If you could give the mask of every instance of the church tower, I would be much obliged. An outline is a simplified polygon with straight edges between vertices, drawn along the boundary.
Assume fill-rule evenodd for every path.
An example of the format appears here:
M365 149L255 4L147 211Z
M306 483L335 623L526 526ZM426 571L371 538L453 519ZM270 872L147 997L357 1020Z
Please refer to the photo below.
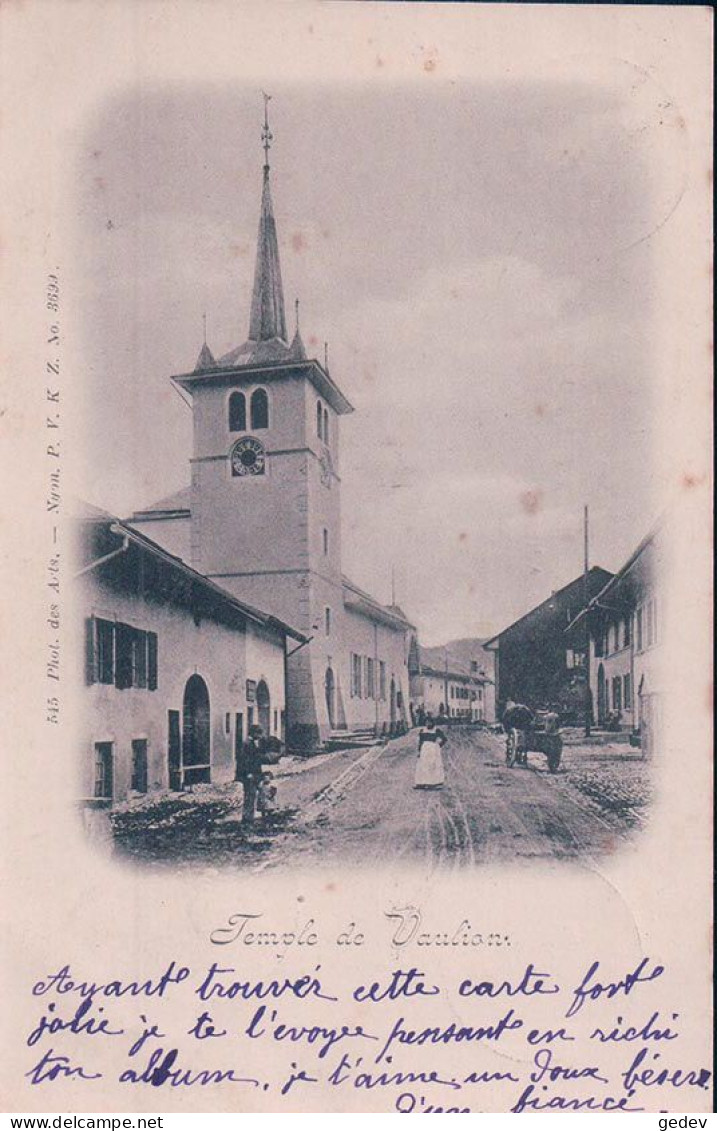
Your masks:
M193 372L172 378L191 397L193 414L193 453L191 463L191 565L245 601L267 611L312 638L309 644L297 650L287 661L287 739L292 746L311 746L345 723L340 693L327 686L341 655L344 624L341 553L339 418L354 410L322 363L306 356L297 323L291 342L288 337L276 226L271 197L269 153L271 141L265 95L264 160L256 262L247 341L216 360L205 341Z

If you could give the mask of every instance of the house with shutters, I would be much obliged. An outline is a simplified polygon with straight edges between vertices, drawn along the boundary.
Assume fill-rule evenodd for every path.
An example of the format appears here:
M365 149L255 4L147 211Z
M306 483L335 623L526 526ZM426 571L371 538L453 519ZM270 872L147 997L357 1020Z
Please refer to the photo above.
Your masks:
M590 680L595 706L595 716L598 726L617 726L638 736L644 753L648 756L658 752L661 723L663 681L662 676L664 625L666 616L664 584L666 549L666 519L662 519L650 530L624 564L580 611L568 628L568 633L584 632L587 618L590 643Z
M483 644L485 648L495 653L495 669L497 712L500 719L509 699L536 708L550 705L559 707L562 714L574 703L580 704L583 714L585 705L586 653L585 642L574 632L568 636L566 631L582 608L612 579L612 573L600 567L591 567L586 575L580 575Z
M79 525L76 597L84 624L84 678L87 690L82 720L83 746L81 794L88 808L98 808L152 791L234 780L237 755L252 723L260 723L266 735L282 738L286 727L285 670L287 652L305 642L304 636L278 619L252 607L196 571L147 536L101 510L85 507Z

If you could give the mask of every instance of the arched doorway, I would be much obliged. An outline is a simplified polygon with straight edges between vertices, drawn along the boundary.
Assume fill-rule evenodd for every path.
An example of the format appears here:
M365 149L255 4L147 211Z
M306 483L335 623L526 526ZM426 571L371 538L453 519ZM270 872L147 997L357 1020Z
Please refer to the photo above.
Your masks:
M605 676L603 664L601 663L598 669L597 683L598 689L597 693L598 701L598 724L603 725L605 721L607 713Z
M194 674L189 678L185 687L183 703L182 758L182 784L187 785L210 781L211 776L210 735L210 703L208 690L205 682L201 676Z
M329 724L332 730L335 728L335 679L333 671L331 667L327 667L325 677L325 692L327 709Z
M264 736L267 737L271 734L271 704L269 688L265 680L260 680L256 689L256 699L258 715L258 723L262 728Z

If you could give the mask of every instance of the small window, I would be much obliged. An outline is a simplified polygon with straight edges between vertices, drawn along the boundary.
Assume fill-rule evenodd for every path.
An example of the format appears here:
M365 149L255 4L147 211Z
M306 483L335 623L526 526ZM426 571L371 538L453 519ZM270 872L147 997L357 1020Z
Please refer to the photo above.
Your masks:
M95 772L94 795L96 799L112 800L113 794L113 744L109 742L100 742L95 744Z
M386 697L386 666L384 661L379 661L379 692L381 701L385 701Z
M136 739L132 741L132 760L131 789L137 792L146 793L148 788L148 770L147 743L147 739Z
M329 551L329 533L327 528L323 528L323 552L324 556L327 556Z
M256 389L253 393L251 399L251 426L252 430L268 429L269 425L269 412L268 395L264 389Z
M323 418L323 437L324 443L329 444L329 417L328 410L324 407Z
M242 432L246 431L246 399L244 393L236 391L231 394L229 401L229 430L232 432Z
M362 668L361 657L357 654L352 654L352 679L351 683L352 693L353 697L361 697L362 693Z
M331 610L328 606L325 609L325 635L328 636L331 634Z
M323 439L323 409L322 402L318 400L316 412L317 426L317 435L319 439Z
M623 625L623 646L626 647L630 645L631 639L631 619L629 613L625 619Z
M625 709L630 710L632 706L631 683L631 678L629 674L626 674L623 678L623 696Z
M643 646L643 612L642 607L637 609L636 616L636 646L637 650L642 650Z

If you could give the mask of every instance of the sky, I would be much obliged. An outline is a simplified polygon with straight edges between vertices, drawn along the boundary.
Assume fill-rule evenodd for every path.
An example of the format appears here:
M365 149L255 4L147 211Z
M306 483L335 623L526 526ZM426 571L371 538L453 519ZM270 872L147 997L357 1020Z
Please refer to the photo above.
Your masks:
M653 418L654 265L650 236L680 192L678 182L652 175L650 139L661 107L648 82L620 72L603 84L572 81L406 84L375 89L272 86L272 184L288 322L293 333L295 296L301 299L301 331L310 355L322 358L328 340L330 372L357 410L340 421L344 572L381 600L389 601L394 571L397 598L428 644L498 631L582 571L584 504L590 505L590 562L615 570L645 534L657 512ZM76 238L82 257L86 487L88 501L122 515L188 484L192 417L168 377L192 369L202 343L202 314L206 311L209 345L217 357L247 338L261 183L261 94L252 86L145 83L101 104L78 148Z

